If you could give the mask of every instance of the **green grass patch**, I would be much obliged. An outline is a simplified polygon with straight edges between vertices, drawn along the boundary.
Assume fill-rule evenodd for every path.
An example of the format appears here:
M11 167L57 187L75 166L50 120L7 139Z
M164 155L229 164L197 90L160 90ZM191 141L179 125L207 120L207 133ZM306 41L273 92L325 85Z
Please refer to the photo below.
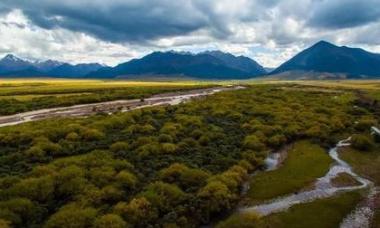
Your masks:
M235 214L228 219L217 226L219 228L248 228L252 227L279 228L334 228L338 227L341 222L356 206L362 198L360 192L351 192L343 193L333 197L314 201L309 203L301 204L293 206L287 211L274 214L261 218L259 218L253 214Z
M298 191L314 182L316 178L323 176L327 171L332 161L332 160L323 148L308 141L300 141L295 143L291 150L289 152L288 157L284 164L277 170L261 173L253 177L250 184L250 190L247 195L250 201L254 203L288 194Z
M332 181L332 185L336 187L341 187L356 186L362 184L355 179L355 178L350 175L346 173L342 173L338 175L338 176L331 180Z
M257 224L260 219L259 215L253 212L254 213L237 213L231 216L226 220L219 223L216 227L217 228L244 228L257 227Z
M356 172L370 179L378 186L380 186L380 145L377 145L369 151L361 151L351 148L353 147L348 147L341 150L340 154L341 158L350 164Z

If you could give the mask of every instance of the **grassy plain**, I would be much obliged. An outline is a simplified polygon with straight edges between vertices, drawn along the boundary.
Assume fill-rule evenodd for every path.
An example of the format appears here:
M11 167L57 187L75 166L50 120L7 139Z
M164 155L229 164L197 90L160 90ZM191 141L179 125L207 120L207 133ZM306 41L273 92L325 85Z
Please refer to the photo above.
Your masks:
M103 90L112 90L138 88L155 88L192 87L210 85L210 82L190 81L181 81L177 82L173 81L163 82L145 82L137 81L95 80L74 80L52 79L2 79L0 82L0 96L21 95L56 95L62 94L90 92L96 93Z
M346 161L353 166L354 170L360 174L372 180L376 185L380 185L380 145L377 145L369 151L361 151L351 148L353 147L348 147L341 151L340 156Z
M287 159L279 169L272 171L260 173L252 178L250 182L250 189L247 195L250 201L254 203L292 193L298 191L314 182L316 178L323 176L327 172L332 160L328 155L324 149L319 146L308 141L299 141L294 144L293 148L289 151Z
M86 80L42 79L9 79L5 80L0 80L0 115L5 115L34 110L44 108L48 108L106 101L121 99L131 99L144 97L148 97L154 94L182 90L207 87L213 85L209 82L188 81L154 82L120 81Z
M92 227L95 222L108 222L125 227L126 223L132 227L164 226L191 227L207 224L209 220L227 213L238 205L241 189L249 174L260 167L267 150L275 150L288 143L296 142L285 163L278 170L260 174L251 180L251 190L248 194L253 203L298 191L312 184L316 178L324 175L332 161L321 146L337 142L335 135L356 133L355 123L359 120L374 118L370 109L356 107L356 90L378 93L380 81L257 81L199 82L191 81L151 82L83 80L34 79L30 80L0 80L0 111L13 113L37 108L141 97L174 90L240 83L248 84L247 89L220 93L202 99L175 106L155 107L112 115L97 115L84 118L45 120L0 129L0 222L9 222L15 227L39 226L56 227L63 224L67 227L81 224L85 227ZM254 214L242 218L233 216L227 221L230 227L336 227L345 215L350 212L361 198L360 192L353 192L292 207L289 211L258 219ZM360 168L377 178L379 165L375 151L366 153L346 152L344 159L357 164L358 173ZM246 221L245 225L235 226Z
M380 80L263 80L261 81L251 80L250 83L256 83L258 82L266 84L296 84L300 85L317 87L330 88L353 89L357 89L380 90Z

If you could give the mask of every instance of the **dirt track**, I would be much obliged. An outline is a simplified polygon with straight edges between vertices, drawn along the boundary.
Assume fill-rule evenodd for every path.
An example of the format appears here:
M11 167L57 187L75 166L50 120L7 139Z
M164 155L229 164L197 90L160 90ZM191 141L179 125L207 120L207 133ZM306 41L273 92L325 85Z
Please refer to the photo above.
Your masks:
M220 87L179 92L159 94L143 100L136 99L130 100L119 100L113 101L79 105L64 107L44 109L16 114L7 116L0 116L0 127L10 126L33 121L58 117L68 117L89 116L100 112L111 114L118 111L124 112L136 109L161 105L175 105L193 98L207 96L218 92L232 90L242 89L245 87L238 86L233 87Z

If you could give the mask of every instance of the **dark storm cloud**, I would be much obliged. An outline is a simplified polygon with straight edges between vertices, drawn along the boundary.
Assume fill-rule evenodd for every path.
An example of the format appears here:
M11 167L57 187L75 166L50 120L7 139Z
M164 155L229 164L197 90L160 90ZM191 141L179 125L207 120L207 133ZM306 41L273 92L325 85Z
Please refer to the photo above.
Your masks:
M135 41L139 42L169 36L184 35L197 30L210 26L210 19L192 1L182 0L173 1L169 0L132 0L128 1L116 0L105 1L95 0L74 1L70 0L61 1L43 0L31 0L25 1L3 0L14 9L20 9L32 22L41 27L48 29L60 27L75 31L82 31L93 35L101 39L114 42L127 41Z
M301 40L300 32L308 29L327 30L338 30L342 28L355 27L369 24L380 19L380 0L237 0L233 1L221 0L0 0L0 13L6 11L17 9L21 10L30 20L33 24L46 29L64 28L73 31L77 31L86 33L105 41L124 43L135 43L145 45L151 45L159 38L169 38L177 36L185 36L193 32L200 31L205 32L217 42L231 40L237 31L230 28L246 25L262 28L256 36L263 43L273 41L279 44L287 45ZM287 28L287 18L297 22L298 29Z
M354 27L364 25L376 21L380 19L380 0L322 0L318 1L315 1L314 8L312 15L309 21L309 24L316 27L332 29L337 29Z
M253 21L258 21L266 14L266 10L276 6L281 0L266 0L236 1L236 3L228 1L206 0L57 0L1 0L3 4L12 9L19 9L36 25L46 29L63 28L75 31L85 32L103 40L114 42L129 42L142 43L147 42L164 37L182 36L196 31L203 30L216 39L228 39L232 34L230 27L233 24L245 23ZM240 10L232 12L230 6L236 7Z

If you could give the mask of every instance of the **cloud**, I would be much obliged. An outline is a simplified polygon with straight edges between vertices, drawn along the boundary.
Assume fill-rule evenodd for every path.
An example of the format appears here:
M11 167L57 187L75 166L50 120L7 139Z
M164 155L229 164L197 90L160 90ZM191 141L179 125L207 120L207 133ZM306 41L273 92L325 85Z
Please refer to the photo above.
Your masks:
M138 57L149 52L148 49L142 46L127 46L115 43L108 42L97 39L84 33L75 32L65 29L52 29L50 30L41 28L32 24L21 12L16 10L9 13L5 16L0 18L0 57L12 53L20 57L30 59L39 59L43 60L50 59L74 63L96 62L114 65L132 58Z
M267 66L276 66L299 51L322 39L342 45L364 47L370 50L380 50L379 36L380 16L380 0L232 0L60 0L0 0L0 53L11 52L25 57L50 58L74 62L99 61L113 65L136 57L140 57L152 51L182 50L195 52L210 49L219 49L238 55L246 55L254 58Z
M85 32L101 39L114 42L140 42L170 36L184 35L193 32L210 25L212 21L201 9L202 5L191 1L183 0L178 0L174 1L168 0L130 0L126 1L120 0L110 0L106 1L100 0L67 0L63 1L43 0L32 0L24 1L4 0L7 4L13 8L20 9L34 24L46 29L63 28L75 31ZM216 32L221 32L223 28L218 28Z
M252 40L244 30L251 31L250 36L266 42L274 42L280 45L287 45L306 38L299 35L314 29L320 30L327 29L333 30L364 25L380 20L380 5L379 0L287 0L195 0L106 0L67 0L63 1L49 0L3 0L0 4L0 12L9 9L20 9L33 24L45 29L54 29L61 28L77 32L82 32L102 40L117 43L136 43L144 45L173 38L178 40L185 36L193 37L197 34L204 34L217 40L233 40L240 39L245 36L248 40Z
M46 29L62 28L74 31L83 32L104 40L115 42L142 43L162 38L188 35L201 30L208 31L209 35L217 39L225 39L233 35L231 28L236 24L262 20L268 15L266 10L278 4L279 0L271 0L267 1L261 0L220 0L216 1L212 0L131 0L67 0L63 1L49 0L22 0L18 1L10 0L3 0L2 4L10 9L19 9L36 25Z
M347 0L343 1L339 0L322 0L320 1L316 1L314 5L314 10L312 11L312 15L309 20L309 25L323 28L334 29L349 28L364 25L376 21L380 19L380 4L379 0Z

